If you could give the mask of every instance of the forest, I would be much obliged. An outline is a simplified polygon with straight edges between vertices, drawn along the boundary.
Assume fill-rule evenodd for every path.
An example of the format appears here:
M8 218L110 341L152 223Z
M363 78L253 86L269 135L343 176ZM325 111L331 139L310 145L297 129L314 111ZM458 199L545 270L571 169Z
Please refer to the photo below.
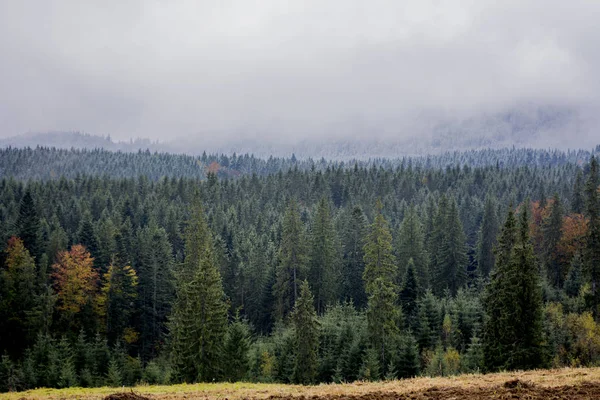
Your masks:
M427 157L334 162L280 158L261 159L248 155L205 155L200 157L144 152L40 148L0 149L0 392L39 387L108 386L186 382L239 381L295 383L345 382L568 366L592 366L600 364L600 173L595 151L554 151L523 149L484 150Z

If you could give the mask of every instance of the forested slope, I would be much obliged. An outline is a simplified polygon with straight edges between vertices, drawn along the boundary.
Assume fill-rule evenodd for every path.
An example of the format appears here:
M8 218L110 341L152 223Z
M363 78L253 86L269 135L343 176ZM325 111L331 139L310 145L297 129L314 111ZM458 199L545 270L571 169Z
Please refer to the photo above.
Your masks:
M260 160L249 155L192 157L145 152L113 153L102 150L36 149L0 149L0 237L2 245L0 299L0 381L4 390L39 386L112 385L204 380L249 380L309 383L413 376L421 374L445 375L468 371L596 364L599 360L598 294L600 235L597 166L588 152L554 152L527 150L499 150L448 154L436 157L347 163L289 159Z

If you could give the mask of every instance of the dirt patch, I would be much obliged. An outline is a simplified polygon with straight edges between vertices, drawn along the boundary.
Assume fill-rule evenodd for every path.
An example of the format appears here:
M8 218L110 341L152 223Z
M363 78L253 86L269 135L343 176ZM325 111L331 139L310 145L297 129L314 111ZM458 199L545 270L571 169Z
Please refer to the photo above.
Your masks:
M150 400L149 398L135 393L133 391L131 392L126 392L116 393L109 395L104 398L104 400Z
M585 382L574 386L541 387L528 382L515 379L500 385L478 388L440 387L436 386L424 390L405 393L383 392L375 392L362 395L339 395L287 397L270 396L270 399L277 400L468 400L479 400L488 399L505 400L509 399L546 400L577 400L600 399L600 383Z

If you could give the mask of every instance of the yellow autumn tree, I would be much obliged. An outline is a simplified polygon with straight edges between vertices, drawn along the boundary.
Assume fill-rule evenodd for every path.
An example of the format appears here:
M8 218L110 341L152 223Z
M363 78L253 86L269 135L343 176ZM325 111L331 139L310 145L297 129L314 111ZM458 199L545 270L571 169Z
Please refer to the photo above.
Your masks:
M63 251L58 254L57 261L52 267L53 271L52 276L54 280L55 287L58 298L57 307L59 311L69 314L77 314L87 302L91 301L96 293L98 276L97 272L93 268L93 259L83 245L72 245L71 251Z

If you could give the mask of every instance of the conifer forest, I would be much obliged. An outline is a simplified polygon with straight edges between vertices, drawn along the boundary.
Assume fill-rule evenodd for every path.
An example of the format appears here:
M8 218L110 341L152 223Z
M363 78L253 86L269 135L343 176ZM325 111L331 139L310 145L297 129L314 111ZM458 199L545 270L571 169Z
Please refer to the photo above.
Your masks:
M600 152L519 149L475 150L424 157L338 161L211 154L198 157L165 153L11 147L0 149L0 392L43 387L61 388L228 381L272 382L305 384L455 375L461 373L600 365Z

